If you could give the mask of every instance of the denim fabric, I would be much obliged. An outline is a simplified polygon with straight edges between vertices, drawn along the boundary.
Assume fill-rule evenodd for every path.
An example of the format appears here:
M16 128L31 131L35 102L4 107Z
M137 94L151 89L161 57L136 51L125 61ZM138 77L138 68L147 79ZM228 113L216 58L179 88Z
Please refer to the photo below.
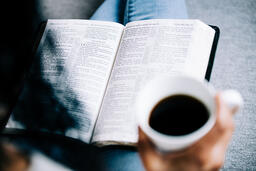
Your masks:
M188 17L187 12L185 1L186 0L107 0L103 2L103 3L96 11L91 18L92 20L96 20L111 21L120 23L125 25L127 23L133 21L151 19L161 19L165 18L174 19L185 19Z
M90 19L93 20L111 21L116 22L123 24L123 18L125 9L126 1L127 0L105 0L101 5L95 12Z

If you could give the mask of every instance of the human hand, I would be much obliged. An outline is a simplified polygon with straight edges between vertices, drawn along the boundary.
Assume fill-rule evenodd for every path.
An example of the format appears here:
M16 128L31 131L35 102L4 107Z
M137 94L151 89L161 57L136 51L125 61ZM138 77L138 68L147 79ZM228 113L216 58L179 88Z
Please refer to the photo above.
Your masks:
M197 142L191 146L183 150L177 152L163 153L157 151L155 146L150 140L144 132L139 128L139 138L138 147L139 153L145 168L149 171L174 171L178 170L180 171L184 170L189 171L206 171L219 170L222 166L224 162L226 150L234 129L234 125L232 116L235 111L233 111L227 107L221 99L219 93L216 97L217 109L217 115L216 122L214 126L210 131L210 132Z
M21 151L16 147L12 144L0 138L0 170L3 171L27 171L28 169L30 160L28 155Z

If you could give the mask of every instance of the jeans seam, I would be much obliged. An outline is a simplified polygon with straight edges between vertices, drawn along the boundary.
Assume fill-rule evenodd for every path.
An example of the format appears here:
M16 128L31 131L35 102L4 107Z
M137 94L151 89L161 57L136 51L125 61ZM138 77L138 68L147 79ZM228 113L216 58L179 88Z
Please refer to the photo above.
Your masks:
M134 1L136 0L128 0L129 4L128 2L128 10L127 19L127 23L130 22L132 12L137 11L133 8L135 8L134 4L135 2Z
M131 10L130 5L131 5L130 1L132 0L128 0L128 6L127 19L127 24L130 20L130 16Z

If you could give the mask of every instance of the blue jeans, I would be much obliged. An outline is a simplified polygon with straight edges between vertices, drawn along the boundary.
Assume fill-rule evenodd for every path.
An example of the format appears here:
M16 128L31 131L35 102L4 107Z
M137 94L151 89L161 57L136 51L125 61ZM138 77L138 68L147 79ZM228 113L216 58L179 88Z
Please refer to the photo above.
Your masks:
M91 18L92 20L96 20L111 21L120 23L124 25L129 22L139 20L168 18L171 19L187 19L187 12L185 2L185 0L105 0L102 5L98 8ZM104 160L106 166L106 170L114 170L137 171L144 170L143 166L137 152L132 150L122 149L115 149L106 150L108 149L103 150Z
M132 21L151 19L161 19L165 18L174 19L185 19L188 17L185 2L185 0L105 0L102 5L98 8L91 18L92 20L96 20L111 21L120 23L124 25L129 22Z

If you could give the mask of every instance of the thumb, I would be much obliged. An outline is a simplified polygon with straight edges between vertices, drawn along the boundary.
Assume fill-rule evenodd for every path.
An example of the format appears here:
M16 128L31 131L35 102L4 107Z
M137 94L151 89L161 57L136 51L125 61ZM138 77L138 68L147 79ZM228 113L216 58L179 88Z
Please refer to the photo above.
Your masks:
M143 131L139 126L138 128L139 139L138 144L139 150L144 152L145 151L153 153L155 150L154 151L155 147L155 146L145 133Z
M139 134L138 148L139 154L141 158L145 168L147 169L145 170L165 170L161 168L165 167L164 166L162 159L162 158L161 154L157 151L155 146L145 133L143 131L139 126L138 130Z

